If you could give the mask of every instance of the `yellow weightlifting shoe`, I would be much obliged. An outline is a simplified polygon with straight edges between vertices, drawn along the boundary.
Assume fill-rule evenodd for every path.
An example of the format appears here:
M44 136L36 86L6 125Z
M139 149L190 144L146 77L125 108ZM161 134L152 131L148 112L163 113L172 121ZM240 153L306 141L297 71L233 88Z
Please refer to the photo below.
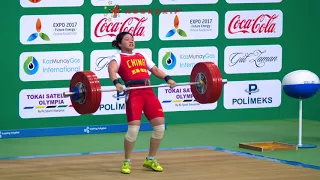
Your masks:
M124 161L122 166L121 173L126 174L130 174L131 170L131 162L125 161Z
M146 159L145 158L143 167L145 167L149 169L152 169L153 171L162 172L163 170L163 169L159 163L158 163L156 159L150 160Z

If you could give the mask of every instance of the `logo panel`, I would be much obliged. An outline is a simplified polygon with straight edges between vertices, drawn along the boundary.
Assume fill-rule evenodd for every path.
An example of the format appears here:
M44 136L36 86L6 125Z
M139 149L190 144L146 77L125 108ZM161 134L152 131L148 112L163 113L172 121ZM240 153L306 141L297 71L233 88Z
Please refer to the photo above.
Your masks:
M212 46L207 46L209 47L193 47L171 48L161 48L159 51L158 56L159 54L158 60L159 68L167 74L169 75L176 76L190 75L193 68L196 63L209 61L214 62L218 67L218 50L216 47Z
M102 97L101 104L99 108L93 115L104 115L121 114L125 114L125 99L126 95L122 93L121 94L117 94L117 92L104 92L102 95ZM104 86L101 88L106 89L114 88L114 86Z
M165 112L180 111L186 111L207 110L212 110L216 108L217 106L217 102L213 103L205 104L201 104L196 101L193 96L191 90L190 86L177 86L179 87L172 88L162 87L158 88L158 97L161 104Z
M217 0L160 0L160 3L164 5L175 4L215 4L219 1Z
M132 33L134 35L135 41L149 41L152 36L152 14L130 14L120 13L118 18L107 17L103 14L96 14L92 15L91 20L91 40L94 42L112 42L115 38L117 34L124 31Z
M224 55L224 69L226 73L231 74L254 73L278 72L282 69L282 47L279 45L250 45L246 46L229 46L225 48Z
M84 0L48 0L20 0L20 5L25 8L29 8L52 7L79 7L83 5L84 4Z
M239 3L278 3L283 1L281 0L226 0L226 2L230 4Z
M262 108L279 107L281 103L281 94L282 88L280 80L257 80L255 81L230 81L224 85L224 107L227 109L235 109L256 108Z
M70 80L75 72L79 71L83 71L84 62L83 59L83 53L80 51L61 51L51 52L25 52L20 55L20 79L23 81L35 81L58 80Z
M202 39L216 39L218 35L218 13L214 11L201 11L197 12L180 12L177 14L169 14L171 13L163 14L163 13L159 15L159 38L162 40L179 40Z
M24 119L31 118L37 118L58 117L78 116L81 115L77 113L72 106L71 102L69 97L63 97L62 93L69 90L69 88L55 88L51 89L27 89L20 91L19 98L19 113L20 117Z
M91 52L90 59L90 70L96 74L99 79L109 78L108 69L108 65L110 61L110 57L119 51L116 50L95 50ZM146 48L141 48L143 49L135 49L134 53L135 52L140 52L144 53L151 58L152 58L152 53L150 49ZM117 77L120 78L120 77L117 73ZM151 74L151 72L148 73Z
M75 43L81 43L84 38L84 19L82 15L73 14L75 15L25 15L21 17L20 22L20 42L23 44L52 44Z
M283 32L283 14L281 10L252 10L248 11L228 11L225 16L225 34L226 38L230 39L249 38L276 38L281 36Z
M106 6L123 5L135 6L138 5L150 5L152 2L152 0L136 0L132 1L128 0L111 0L113 1L109 0L91 0L92 5L95 6Z

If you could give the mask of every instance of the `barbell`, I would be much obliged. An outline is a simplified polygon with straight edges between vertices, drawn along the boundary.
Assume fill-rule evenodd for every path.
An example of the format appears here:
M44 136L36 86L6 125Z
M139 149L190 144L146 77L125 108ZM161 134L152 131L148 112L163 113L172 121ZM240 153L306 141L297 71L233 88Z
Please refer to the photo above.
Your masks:
M92 114L98 110L101 102L102 96L102 92L110 92L117 91L116 88L105 89L101 89L101 85L99 80L97 76L91 71L79 71L74 74L71 79L69 87L69 92L63 92L63 97L70 97L72 105L76 111L80 114ZM198 103L203 104L213 103L217 101L221 95L222 91L222 87L224 83L228 83L226 79L222 79L221 73L218 67L212 62L200 62L196 63L191 72L190 78L190 82L182 83L176 83L176 86L183 86L190 85L192 94L195 99ZM128 87L124 88L124 92L136 89L152 88L161 87L170 87L170 84L160 84L158 85L152 85L132 87Z

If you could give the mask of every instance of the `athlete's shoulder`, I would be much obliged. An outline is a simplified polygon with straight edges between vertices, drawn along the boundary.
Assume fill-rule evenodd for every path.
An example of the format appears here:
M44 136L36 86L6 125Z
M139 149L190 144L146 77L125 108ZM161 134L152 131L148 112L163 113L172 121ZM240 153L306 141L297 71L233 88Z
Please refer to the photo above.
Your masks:
M117 51L116 51L112 54L115 55L120 55L121 53L121 51L119 50Z
M139 55L140 57L142 55L146 61L148 68L149 69L151 69L154 65L155 67L155 64L152 60L150 56L149 56L144 52L137 52Z
M120 54L120 52L117 52L113 53L110 57L110 59L119 59L120 57L121 52Z

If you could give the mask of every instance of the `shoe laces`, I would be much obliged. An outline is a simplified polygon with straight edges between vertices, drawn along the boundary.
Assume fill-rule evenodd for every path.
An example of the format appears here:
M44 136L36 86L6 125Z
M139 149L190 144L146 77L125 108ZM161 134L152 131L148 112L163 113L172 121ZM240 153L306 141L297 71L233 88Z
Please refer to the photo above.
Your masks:
M124 163L123 167L126 168L130 168L130 162L124 162Z
M158 166L160 165L158 161L155 159L153 159L152 162L153 165Z

